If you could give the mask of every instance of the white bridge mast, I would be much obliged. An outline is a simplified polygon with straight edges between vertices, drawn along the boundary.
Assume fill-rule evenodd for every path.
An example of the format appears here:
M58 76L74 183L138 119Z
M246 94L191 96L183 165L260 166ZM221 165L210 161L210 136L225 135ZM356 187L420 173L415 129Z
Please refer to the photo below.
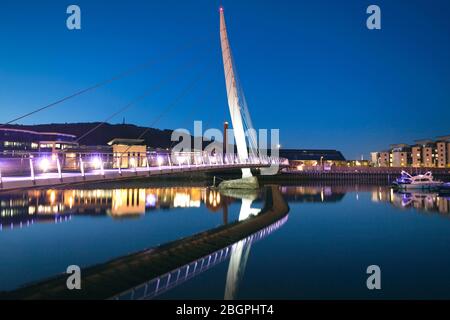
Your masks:
M228 102L235 139L239 158L243 161L247 160L249 157L246 140L246 136L244 128L244 123L246 126L250 144L250 150L255 156L257 151L256 132L254 131L243 93L240 87L228 39L223 8L220 8L220 34L226 86ZM253 175L248 167L241 170L243 178L250 177Z

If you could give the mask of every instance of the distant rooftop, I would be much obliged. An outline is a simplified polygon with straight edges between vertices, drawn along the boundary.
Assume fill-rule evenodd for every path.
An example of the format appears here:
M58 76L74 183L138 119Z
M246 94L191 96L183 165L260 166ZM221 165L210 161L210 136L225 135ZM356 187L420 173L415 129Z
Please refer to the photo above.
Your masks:
M107 143L109 144L107 145L129 145L127 146L134 145L143 145L145 140L143 139L135 139L119 138L115 138Z
M422 139L418 140L413 141L417 144L422 145L427 145L436 143L432 140L428 139Z
M279 149L279 156L285 158L289 160L315 160L320 161L321 157L323 160L346 161L345 157L343 156L341 152L336 150L322 149Z
M410 146L407 144L401 143L399 144L393 144L392 143L391 148L407 148Z
M446 141L450 142L450 135L446 135L444 136L438 136L437 139L439 141Z

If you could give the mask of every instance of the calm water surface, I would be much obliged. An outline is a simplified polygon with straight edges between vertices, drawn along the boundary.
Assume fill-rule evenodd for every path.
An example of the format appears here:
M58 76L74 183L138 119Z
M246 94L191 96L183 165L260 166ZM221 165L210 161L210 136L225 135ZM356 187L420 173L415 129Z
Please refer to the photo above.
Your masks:
M226 298L245 299L273 298L277 299L366 298L450 298L450 196L436 193L395 193L387 187L373 186L349 186L306 185L280 187L290 209L287 222L260 240L245 247L239 255L229 258L158 296L159 299L221 299ZM40 190L0 194L0 291L12 290L18 287L65 271L67 265L89 266L144 249L149 248L242 219L245 212L251 210L255 213L264 205L260 192L244 199L219 193L202 187L181 187L159 188L128 184L111 188L92 189ZM374 264L381 266L382 291L369 291L366 287L366 267Z

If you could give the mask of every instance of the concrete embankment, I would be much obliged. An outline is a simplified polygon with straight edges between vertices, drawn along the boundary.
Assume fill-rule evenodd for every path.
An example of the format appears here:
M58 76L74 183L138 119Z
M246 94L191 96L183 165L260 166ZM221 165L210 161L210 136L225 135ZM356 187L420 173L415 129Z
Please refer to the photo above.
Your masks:
M380 170L379 172L367 170L363 170L357 171L338 172L328 171L290 172L284 172L271 176L261 176L257 178L263 183L271 182L274 183L283 183L298 182L300 183L313 181L334 182L339 181L349 183L355 182L359 183L382 184L389 184L401 175L401 170L394 170L382 172ZM439 179L445 181L450 181L450 170L437 170L432 171L435 179ZM416 175L414 174L426 173L422 170L417 172L411 171L411 174Z

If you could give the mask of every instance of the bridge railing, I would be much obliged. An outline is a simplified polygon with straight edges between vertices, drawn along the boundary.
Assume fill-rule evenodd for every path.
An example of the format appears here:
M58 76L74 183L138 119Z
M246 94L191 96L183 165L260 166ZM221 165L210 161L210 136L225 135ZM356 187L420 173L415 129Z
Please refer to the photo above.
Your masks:
M212 154L204 151L192 152L157 152L153 151L143 152L129 152L125 153L115 152L73 152L69 149L62 152L16 152L4 153L0 155L0 184L9 178L29 178L33 180L37 177L58 177L62 178L66 175L104 175L110 172L157 170L164 168L187 168L216 167L265 166L283 164L286 160L267 156L251 156L247 159L241 159L235 154Z

